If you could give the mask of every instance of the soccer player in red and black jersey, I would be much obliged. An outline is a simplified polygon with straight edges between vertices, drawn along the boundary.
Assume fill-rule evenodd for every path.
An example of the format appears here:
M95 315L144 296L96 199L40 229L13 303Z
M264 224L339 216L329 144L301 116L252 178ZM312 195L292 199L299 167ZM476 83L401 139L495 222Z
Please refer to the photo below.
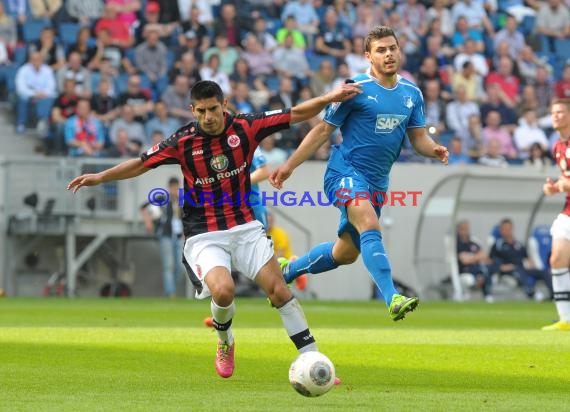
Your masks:
M563 211L557 217L551 226L552 246L550 261L554 299L559 318L557 322L542 328L543 330L558 331L570 331L570 274L569 270L570 264L570 99L564 99L555 99L551 106L551 117L553 128L559 132L560 138L556 143L553 150L553 156L561 172L558 180L554 181L549 178L543 187L544 194L550 196L561 192L566 194L566 199Z
M198 298L212 297L211 304L213 323L219 338L216 360L216 371L223 378L231 377L234 369L234 342L231 326L235 311L234 296L234 283L231 276L232 269L244 274L257 283L278 310L288 334L300 352L316 350L315 340L310 332L301 307L284 282L272 245L261 225L255 218L251 207L244 201L250 189L250 165L256 148L262 139L295 123L301 122L316 116L328 103L346 101L361 92L357 84L344 84L326 94L301 103L289 109L277 110L263 113L230 115L226 112L227 102L218 84L211 81L199 81L191 89L191 109L197 120L177 130L171 137L152 147L138 159L132 159L97 174L87 174L74 178L67 187L75 192L80 188L116 180L133 178L163 164L180 164L185 186L183 223L185 236L184 259L191 269L189 275L194 284Z

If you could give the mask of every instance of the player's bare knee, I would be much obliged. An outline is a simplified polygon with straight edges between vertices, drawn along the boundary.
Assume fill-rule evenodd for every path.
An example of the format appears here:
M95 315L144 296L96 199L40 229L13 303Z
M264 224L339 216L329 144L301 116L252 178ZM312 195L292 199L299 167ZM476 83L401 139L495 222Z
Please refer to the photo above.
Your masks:
M357 250L342 250L338 255L334 255L334 259L337 264L342 265L348 265L353 263L358 259L359 253Z
M569 265L568 258L562 253L556 252L558 251L553 250L549 260L551 268L561 268L568 267Z
M219 283L212 287L210 287L210 291L213 298L217 305L224 307L230 305L234 299L235 289L233 283L227 282Z
M289 288L284 284L276 284L275 287L268 291L268 297L272 304L276 307L281 307L290 300L293 296Z

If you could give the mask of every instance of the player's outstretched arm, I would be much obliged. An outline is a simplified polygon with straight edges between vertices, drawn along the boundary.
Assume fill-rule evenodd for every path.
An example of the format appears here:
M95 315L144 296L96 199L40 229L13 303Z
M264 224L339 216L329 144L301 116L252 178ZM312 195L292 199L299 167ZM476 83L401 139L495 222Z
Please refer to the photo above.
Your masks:
M281 189L285 180L290 177L294 169L311 157L317 150L321 146L329 139L336 126L331 125L323 121L322 121L312 129L305 137L299 146L286 162L273 171L269 179L270 184L277 189Z
M146 172L151 169L145 167L141 159L137 158L138 159L130 159L104 171L94 174L86 174L76 177L68 184L67 189L72 190L75 194L82 186L92 186L111 181L127 179L138 176Z
M407 132L414 150L419 154L426 157L438 158L442 163L447 164L448 162L448 149L444 146L437 144L428 134L426 129L422 127L418 128L410 128Z
M291 108L291 124L301 122L312 118L319 114L329 103L338 102L343 102L348 100L362 92L358 83L344 83L333 90L321 96L315 97L299 104Z

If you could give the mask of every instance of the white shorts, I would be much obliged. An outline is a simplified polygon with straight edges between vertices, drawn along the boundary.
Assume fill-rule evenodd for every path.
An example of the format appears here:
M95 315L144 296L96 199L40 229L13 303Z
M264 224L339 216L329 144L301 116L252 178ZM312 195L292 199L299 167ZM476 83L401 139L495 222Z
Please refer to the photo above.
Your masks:
M554 221L551 227L550 232L554 240L555 239L563 239L570 240L570 216L560 213Z
M200 234L187 239L183 255L203 288L196 288L196 298L202 299L210 296L210 292L204 281L205 277L211 269L218 266L225 267L229 272L236 271L254 281L261 268L272 258L274 252L272 240L268 238L261 224L258 220L240 225L230 229Z

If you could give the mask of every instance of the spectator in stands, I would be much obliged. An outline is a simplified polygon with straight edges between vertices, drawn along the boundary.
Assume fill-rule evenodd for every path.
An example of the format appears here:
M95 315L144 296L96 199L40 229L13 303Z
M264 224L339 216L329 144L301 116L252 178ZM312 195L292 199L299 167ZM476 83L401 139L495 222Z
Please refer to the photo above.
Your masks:
M242 43L242 34L245 30L245 27L238 21L235 5L230 3L226 3L221 6L220 17L214 24L214 32L216 37L221 36L227 39L228 46L233 47L239 47Z
M292 15L288 15L284 22L284 26L278 29L276 33L276 40L279 45L283 45L288 35L292 36L293 42L293 47L299 49L304 50L306 47L306 43L305 38L303 34L297 27L297 23L295 17Z
M2 92L6 91L6 93L1 93L3 98L5 96L9 98L12 91L13 86L11 84L13 83L11 79L13 77L13 73L10 59L9 57L8 48L1 36L0 38L0 85Z
M398 37L400 45L400 48L407 57L416 55L420 51L421 42L420 38L412 28L407 25L398 12L394 11L389 14L389 25L395 32Z
M470 28L468 23L466 17L462 16L455 19L455 31L451 39L451 45L458 53L464 52L465 44L468 38L475 42L475 48L476 52L481 53L485 53L485 47L482 36L481 31Z
M177 62L181 60L183 55L188 53L192 55L196 64L200 65L203 59L203 52L202 48L198 44L196 34L193 30L189 30L179 36L179 40L178 44L175 48L175 55L174 60ZM209 49L209 40L203 42L208 45Z
M351 46L350 41L351 37L350 28L346 27L338 21L338 17L336 11L332 8L327 8L324 16L324 20L319 29L315 42L315 51L320 54L336 57L337 63L344 59L351 50Z
M28 4L28 0L12 0L8 1L4 1L5 10L6 14L13 18L19 25L23 25L26 21L28 16L29 8Z
M76 114L68 119L65 124L65 141L68 148L68 152L70 156L88 156L93 157L100 156L105 143L104 133L102 125L96 117L92 114L89 100L85 99L80 99L77 104L76 110Z
M480 53L476 51L476 42L471 39L467 39L464 46L463 51L457 54L454 59L454 66L456 71L461 71L465 62L467 61L471 62L476 73L480 75L483 79L487 76L489 72L489 66L484 56Z
M222 90L226 96L231 96L231 86L228 75L220 69L220 58L218 54L212 53L208 58L205 65L200 69L200 76L202 80L211 80L219 84Z
M455 54L455 50L450 46L444 43L444 38L440 35L429 35L426 39L426 51L425 55L434 57L437 61L438 65L440 68L440 74L445 75L445 71L452 67L451 63ZM447 78L442 78L442 81L447 84L449 83L449 76L445 77Z
M463 145L462 139L454 136L450 139L449 146L449 150L448 165L464 165L472 163L471 159L465 152Z
M79 53L75 52L71 52L68 57L68 61L57 73L57 78L58 90L64 91L64 82L68 79L73 79L75 84L75 90L78 97L91 98L91 75L89 71L81 65L81 57Z
M223 34L217 34L215 38L215 46L207 49L204 54L203 57L204 62L208 62L211 56L214 54L218 55L219 61L219 69L229 76L232 73L235 62L239 57L239 52L237 48L229 45L228 38Z
M16 22L14 18L5 12L4 3L0 1L0 39L2 39L5 46L8 52L13 52L16 46L18 38Z
M475 71L474 66L471 61L464 61L461 71L454 73L452 81L452 90L462 87L465 88L468 100L476 102L481 102L485 100L485 96L482 77Z
M251 34L247 34L244 40L244 49L241 54L248 64L252 75L257 76L268 76L274 73L273 57L271 53L263 48L257 37Z
M161 99L165 104L168 111L168 115L176 119L179 123L184 124L188 123L190 120L194 120L194 116L190 109L191 100L190 99L190 87L188 78L183 75L178 75L175 79L174 83L168 87L161 97Z
M449 38L453 35L454 29L454 23L452 18L450 9L448 7L448 0L435 0L432 5L427 11L427 17L428 25L431 25L434 20L439 20L442 34Z
M276 94L270 98L270 104L277 104L277 108L272 109L276 109L279 107L292 107L296 99L292 79L285 77L279 79L279 88Z
M509 54L512 59L516 59L521 51L525 45L525 40L523 35L518 29L518 24L514 16L510 15L507 15L505 24L504 28L498 31L495 35L493 40L495 51L500 43L505 42L508 46L509 50Z
M130 31L129 24L124 20L119 17L116 6L106 4L102 18L97 21L94 28L94 34L99 38L99 33L103 30L108 30L111 41L110 39L110 44L114 45L122 49L130 48L134 43L134 38Z
M159 37L164 44L169 44L173 34L180 26L177 19L164 22L160 20L160 15L161 7L159 3L153 0L147 3L144 10L144 16L135 30L135 40L137 44L142 43L147 37L148 31L157 31Z
M317 71L313 75L310 80L310 87L313 95L318 96L332 89L334 81L336 77L336 72L332 60L328 59L323 59L320 63ZM291 107L286 105L285 107Z
M29 55L29 61L17 70L16 77L16 93L18 97L16 131L19 134L23 133L28 119L28 107L31 102L35 106L36 116L38 120L37 126L37 131L40 135L44 135L47 130L47 123L56 94L56 83L54 73L50 67L44 63L42 54L38 51L32 51Z
M543 51L547 52L556 53L555 44L555 39L564 39L570 37L570 12L567 5L566 5L560 0L548 0L541 3L536 17L535 26L535 32L543 36L544 36ZM546 46L547 50L544 50L544 46Z
M491 249L490 257L498 271L500 276L512 276L523 289L529 298L533 298L535 294L535 286L538 279L543 279L550 290L551 288L551 283L545 273L536 269L532 260L528 254L524 244L515 239L513 232L513 223L511 219L505 218L500 223L499 227L500 237L496 240Z
M570 61L564 67L562 73L562 78L556 82L555 87L555 91L556 97L561 98L570 98Z
M153 146L152 139L154 132L159 131L162 136L170 136L182 125L179 120L169 115L167 105L162 101L158 101L155 105L154 116L145 123L146 138L144 143L147 148Z
M214 3L210 0L177 0L180 15L180 19L184 22L192 19L193 8L196 7L198 11L197 15L199 16L198 20L200 24L201 24L208 28L213 30L214 20L212 5Z
M178 194L180 187L180 182L178 178L173 177L168 180L168 191L171 199L162 207L149 203L145 203L140 209L147 233L155 235L159 241L164 295L171 298L176 297L176 289L179 279L183 277L185 272L182 262L184 239L182 223L182 208L178 206Z
M500 5L500 9L506 11L507 14L514 16L517 22L521 23L526 16L532 17L536 16L536 10L541 2L536 0L501 0L499 4Z
M135 48L135 65L150 81L154 95L159 96L164 90L168 84L167 71L167 48L160 40L159 30L154 29L146 30L146 40Z
M423 91L424 97L426 126L431 135L438 138L443 133L447 132L447 128L445 122L446 105L444 100L441 98L440 85L438 81L434 79L425 82Z
M374 0L365 0L363 1L357 2L356 11L356 20L352 27L352 33L354 37L361 37L365 38L367 35L378 22L386 21L386 17L383 6L387 2L379 4Z
M49 20L53 22L61 20L62 16L60 12L62 9L62 0L28 0L31 13L34 19L42 19Z
M268 166L272 170L283 163L287 158L287 152L280 148L275 146L276 135L280 135L278 133L269 136L261 141L259 146L264 157L266 158Z
M498 84L494 83L486 85L486 94L487 98L486 102L481 105L480 109L483 120L486 121L487 115L492 110L498 111L501 115L502 126L506 127L512 131L516 127L517 121L517 116L510 99L508 99Z
M422 58L417 77L417 84L419 88L423 91L425 88L426 82L433 80L437 82L439 86L439 90L442 98L448 101L451 97L450 93L445 89L446 85L445 85L441 75L441 71L438 64L436 57L429 55Z
M452 7L451 12L453 21L457 23L463 16L466 20L467 25L470 30L476 31L482 34L484 30L492 37L494 34L494 29L481 2L470 0L459 0Z
M533 84L536 79L538 67L544 66L549 70L553 69L543 60L538 57L534 52L530 46L524 46L521 50L519 54L516 59L516 65L518 69L520 77L522 82L526 84Z
M137 13L141 10L142 6L142 2L139 0L106 0L106 4L108 7L112 7L117 15L117 17L122 23L123 21L130 30L134 28L138 22Z
M235 62L233 73L229 77L232 88L234 87L237 82L243 82L247 83L249 87L253 86L254 81L255 77L251 74L249 66L246 60L241 57Z
M370 67L370 63L365 56L364 37L353 37L351 44L352 45L351 52L345 57L345 61L348 65L349 71L351 77L357 74L363 73Z
M266 20L262 17L258 17L254 19L253 30L249 33L255 36L261 45L263 49L271 53L274 51L278 44L276 40L272 34L267 31L267 27Z
M499 84L505 99L509 101L509 106L514 107L520 100L519 90L520 86L520 79L513 74L514 66L513 60L509 57L503 56L500 60L498 68L489 74L486 80L486 85L495 84Z
M492 285L492 278L488 267L490 260L487 254L482 248L480 243L475 238L471 236L470 229L470 223L466 220L462 220L457 223L456 240L456 249L459 275L471 275L474 279L474 283L477 288L482 290L483 296L488 303L492 303L494 300L491 293Z
M117 99L110 94L111 86L111 79L104 77L100 79L97 93L91 98L91 106L95 116L100 120L105 127L109 127L112 121L116 119L120 114L120 110Z
M529 158L525 159L523 164L526 166L531 166L536 168L541 171L545 170L553 165L552 160L548 155L548 152L544 149L540 143L534 143L530 146L529 153Z
M519 121L519 125L514 132L514 142L518 150L518 157L525 159L529 157L530 151L533 144L537 143L541 145L542 149L546 151L548 147L548 140L545 133L538 125L536 112L531 106L525 109L523 116Z
M118 158L135 157L139 156L140 150L140 146L134 143L129 140L129 136L127 130L120 128L117 133L117 139L116 143L111 146L105 153L106 157Z
M148 90L143 90L141 87L141 78L137 75L132 75L128 78L126 91L119 96L119 104L122 106L127 105L131 107L135 115L135 120L141 123L144 123L148 117L149 113L153 111L154 106Z
M76 91L76 81L72 78L64 80L62 91L56 99L51 112L51 127L52 147L48 147L48 151L52 150L59 154L65 148L63 144L64 140L64 130L66 121L71 117L76 114L76 107L80 97Z
M396 7L396 12L398 12L402 18L403 22L414 30L415 34L420 38L424 37L428 31L428 24L427 11L424 5L416 0L407 0L404 2L400 2Z
M486 147L489 141L494 140L498 141L500 144L500 148L499 153L509 159L517 158L517 151L514 145L512 136L510 132L507 128L501 126L501 117L500 112L492 110L487 113L486 124L482 131L483 143Z
M161 142L165 139L165 137L161 131L157 130L156 130L152 133L151 138L151 145L153 146L160 143Z
M90 44L91 35L91 31L89 27L81 27L77 34L76 43L71 46L68 52L69 54L74 53L78 53L80 56L82 66L91 69L92 65L91 63L97 52L97 48L93 45Z
M284 23L289 15L293 16L298 25L298 29L303 33L308 42L309 48L312 48L314 44L314 38L318 31L320 22L319 18L311 0L293 0L288 2L284 5L281 17L281 19Z
M90 64L90 70L101 70L101 66L104 59L108 60L114 72L114 75L118 75L122 71L131 74L136 74L136 69L129 59L125 55L125 53L119 43L112 38L109 30L102 28L97 33L97 51Z
M237 82L233 88L232 98L230 99L228 103L234 113L251 113L255 111L254 105L249 99L249 86L244 82Z
M523 87L521 95L521 101L517 108L517 115L519 119L523 116L525 111L528 109L532 109L536 111L537 107L537 102L536 93L534 87L530 84L528 84Z
M95 21L102 17L104 9L104 0L65 0L66 13L75 21L86 27L92 27Z
M51 27L44 27L41 32L39 40L28 47L28 53L35 51L37 51L41 53L43 57L44 63L51 67L55 71L56 71L65 64L65 55L63 47L57 43L54 29Z
M505 157L501 153L501 143L496 139L489 139L486 144L484 155L478 159L478 163L482 165L491 167L504 168L508 167L508 163Z
M200 22L200 9L194 5L190 10L189 19L182 22L181 33L179 36L179 43L182 44L186 43L187 39L195 39L195 44L193 47L197 48L200 53L202 53L210 47L210 38L206 26Z
M169 73L169 82L170 84L174 83L176 76L182 75L188 78L190 87L198 81L201 80L199 68L194 57L193 53L187 52L181 56L180 60L176 61Z
M539 110L539 116L541 117L545 115L549 112L550 103L555 95L551 72L549 72L548 68L544 66L538 66L536 72L536 79L532 84L534 87L537 99Z
M125 129L129 136L129 141L137 144L141 148L143 147L145 139L145 133L143 125L139 122L135 120L135 115L131 105L123 105L120 110L120 116L115 119L112 123L109 132L111 143L116 144L119 130L121 129Z
M466 88L462 86L458 86L454 92L455 96L455 100L451 101L447 106L446 111L446 123L453 132L463 140L465 147L470 147L474 144L471 141L471 135L469 125L469 118L473 115L479 116L479 107L475 102L468 100Z
M273 53L273 62L277 75L296 78L301 83L305 83L312 74L307 58L303 49L294 47L293 44L293 37L290 33L285 39L284 43L278 46Z

